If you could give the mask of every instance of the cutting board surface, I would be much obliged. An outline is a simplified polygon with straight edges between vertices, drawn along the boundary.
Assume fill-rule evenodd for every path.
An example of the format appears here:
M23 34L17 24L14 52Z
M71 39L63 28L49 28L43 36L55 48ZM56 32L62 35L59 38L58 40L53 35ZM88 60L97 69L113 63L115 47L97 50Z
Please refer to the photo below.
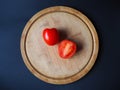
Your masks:
M80 12L74 9L67 7L61 6L57 6L55 7L51 7L43 10L39 12L30 19L24 29L22 34L21 41L21 51L23 58L24 61L29 70L37 77L42 80L49 83L58 84L65 84L73 82L79 79L85 75L90 70L94 63L96 59L98 51L98 39L97 34L94 27L88 18ZM58 47L59 43L53 46L48 46L44 41L42 36L44 28L56 28L59 32L61 41L64 39L69 39L77 43L77 51L75 55L72 58L68 59L63 59L59 56L58 51Z

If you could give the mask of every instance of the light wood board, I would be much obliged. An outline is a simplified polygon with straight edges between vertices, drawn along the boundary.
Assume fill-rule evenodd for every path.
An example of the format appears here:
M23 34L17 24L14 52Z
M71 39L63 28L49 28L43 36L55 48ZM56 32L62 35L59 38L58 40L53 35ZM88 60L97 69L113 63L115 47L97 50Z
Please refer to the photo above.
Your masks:
M43 10L34 15L28 22L25 27L22 34L21 39L21 51L23 59L25 63L28 68L35 76L44 81L49 83L56 84L66 84L71 83L77 80L78 80L88 73L89 70L91 69L95 62L97 57L99 47L99 43L97 34L95 29L92 23L91 22L85 15L78 11L69 7L61 6L55 6ZM53 28L53 27L58 29L61 39L68 39L72 40L77 43L77 51L75 55L71 58L66 60L67 59L62 59L58 54L58 44L54 46L48 46L44 41L42 35L44 29L47 28Z

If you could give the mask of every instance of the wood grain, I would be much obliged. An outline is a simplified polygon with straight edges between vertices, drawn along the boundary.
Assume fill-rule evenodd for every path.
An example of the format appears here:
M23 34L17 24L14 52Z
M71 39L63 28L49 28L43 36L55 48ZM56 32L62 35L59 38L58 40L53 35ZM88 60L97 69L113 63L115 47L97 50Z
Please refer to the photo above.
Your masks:
M30 19L24 29L22 34L21 41L21 51L23 59L25 63L28 68L35 76L44 81L49 83L56 84L65 84L73 82L80 79L81 78L91 69L96 60L98 52L99 46L98 37L95 29L93 25L87 17L80 12L76 10L69 7L61 6L54 6L56 7L51 7L43 10L39 12ZM77 43L77 51L75 55L71 58L68 60L63 59L59 57L58 52L58 44L52 47L47 45L44 41L42 37L42 33L45 27L46 28L53 28L53 27L58 29L61 39L61 40L65 39L69 39L72 40Z

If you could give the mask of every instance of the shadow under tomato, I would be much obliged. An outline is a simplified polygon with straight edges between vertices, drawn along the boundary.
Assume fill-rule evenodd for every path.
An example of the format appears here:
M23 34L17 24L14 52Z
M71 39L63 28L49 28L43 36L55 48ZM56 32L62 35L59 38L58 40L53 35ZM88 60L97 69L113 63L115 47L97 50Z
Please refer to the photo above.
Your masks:
M59 40L60 42L66 39L67 39L68 35L67 37L67 33L64 29L60 29L59 32L59 38L60 36Z

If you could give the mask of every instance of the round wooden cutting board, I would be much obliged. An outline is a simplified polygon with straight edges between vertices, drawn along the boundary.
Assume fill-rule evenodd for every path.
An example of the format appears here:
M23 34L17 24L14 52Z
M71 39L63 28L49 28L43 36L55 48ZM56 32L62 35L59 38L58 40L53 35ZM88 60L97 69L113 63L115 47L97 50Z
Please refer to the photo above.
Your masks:
M44 81L49 83L56 84L66 84L71 83L79 79L88 73L88 72L92 67L96 60L98 52L99 47L99 43L97 34L95 29L93 25L87 17L80 12L76 10L69 7L61 6L55 6L43 10L34 15L28 22L23 31L21 39L21 51L23 59L25 63L28 68L35 76ZM44 41L42 36L43 30L46 28L57 28L59 32L61 40L65 39L69 39L74 41L77 45L77 51L75 55L72 58L68 59L62 59L58 54L58 47L59 43L56 45L52 46L48 46Z

